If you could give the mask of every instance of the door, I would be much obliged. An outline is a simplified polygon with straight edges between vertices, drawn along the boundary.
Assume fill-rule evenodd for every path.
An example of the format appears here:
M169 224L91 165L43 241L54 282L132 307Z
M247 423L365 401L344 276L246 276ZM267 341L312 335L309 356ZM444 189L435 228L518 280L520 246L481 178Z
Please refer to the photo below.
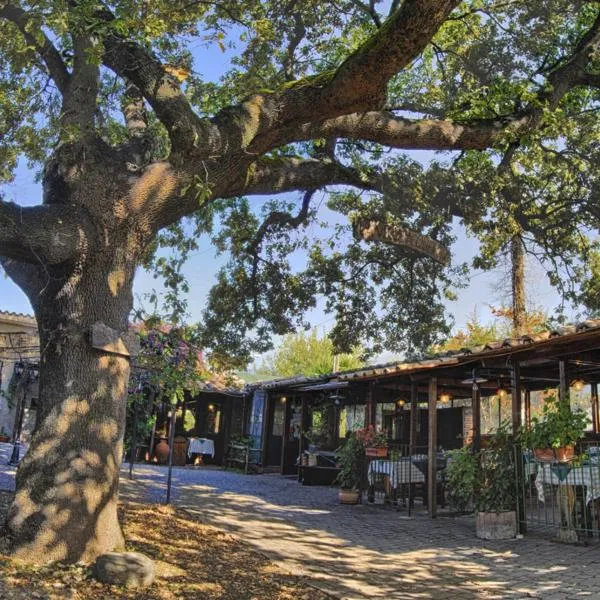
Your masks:
M265 466L281 466L283 438L285 430L286 403L282 401L284 399L276 398L273 405L270 418L268 433L267 453Z

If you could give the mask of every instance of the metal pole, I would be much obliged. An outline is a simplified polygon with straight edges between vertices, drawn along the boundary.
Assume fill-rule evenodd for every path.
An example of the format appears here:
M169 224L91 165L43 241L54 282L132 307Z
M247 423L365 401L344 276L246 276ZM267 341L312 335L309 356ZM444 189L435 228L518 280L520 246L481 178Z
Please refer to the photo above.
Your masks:
M136 397L134 401L134 411L132 429L132 439L130 451L129 479L132 480L133 478L133 469L137 447L137 431L138 409L138 402Z
M437 452L437 377L431 377L429 381L428 404L428 422L429 426L428 437L428 507L431 519L437 517L437 470L436 466Z
M169 445L168 468L167 493L166 500L166 504L170 503L171 492L172 476L172 468L174 445L175 420L176 418L176 405L172 403L171 408L171 415L169 433Z

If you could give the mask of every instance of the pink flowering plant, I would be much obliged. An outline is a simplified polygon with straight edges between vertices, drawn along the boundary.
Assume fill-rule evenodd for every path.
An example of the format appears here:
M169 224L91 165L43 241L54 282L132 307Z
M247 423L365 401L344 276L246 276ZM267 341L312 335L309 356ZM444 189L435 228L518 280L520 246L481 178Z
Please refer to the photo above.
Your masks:
M356 430L355 435L357 439L361 442L364 448L388 448L388 434L384 431L377 431L373 425L370 425L364 428Z

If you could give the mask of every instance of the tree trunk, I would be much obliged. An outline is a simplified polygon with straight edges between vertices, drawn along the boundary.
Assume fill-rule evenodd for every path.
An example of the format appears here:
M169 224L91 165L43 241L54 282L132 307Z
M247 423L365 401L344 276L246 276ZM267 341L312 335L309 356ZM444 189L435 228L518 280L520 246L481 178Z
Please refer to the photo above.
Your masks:
M525 296L524 254L523 240L519 235L515 235L511 240L511 261L512 283L513 321L513 335L517 337L526 334L524 333L526 315Z
M93 252L85 264L61 273L59 268L39 268L38 277L19 272L31 266L10 265L8 272L29 294L38 321L41 349L39 409L30 448L17 470L15 499L9 511L6 527L14 555L29 562L76 561L90 562L104 552L123 547L124 541L117 517L119 473L122 455L126 400L129 372L129 357L91 348L90 330L94 323L101 322L115 330L125 332L132 303L132 283L134 267L124 250L115 250L112 243L102 252ZM37 290L30 284L37 280Z

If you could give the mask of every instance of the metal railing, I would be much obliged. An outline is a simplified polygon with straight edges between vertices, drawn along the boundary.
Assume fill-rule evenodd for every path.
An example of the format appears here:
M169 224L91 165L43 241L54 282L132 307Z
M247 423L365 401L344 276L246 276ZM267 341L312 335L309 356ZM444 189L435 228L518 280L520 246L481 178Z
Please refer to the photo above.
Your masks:
M378 504L391 506L398 509L407 507L409 514L415 509L427 507L428 480L428 463L427 446L417 446L412 451L408 444L392 444L388 447L386 456L366 456L363 472L363 483L362 488L368 502ZM444 479L444 470L446 462L444 455L439 454L437 464L437 481L436 486L438 497L438 505L445 507Z
M550 530L555 534L558 540L566 542L597 541L600 537L600 445L596 442L584 442L579 444L574 458L567 461L560 461L556 453L540 461L533 450L527 449L522 451L523 476L517 478L517 488L520 499L518 506L524 514L519 516L529 530Z

